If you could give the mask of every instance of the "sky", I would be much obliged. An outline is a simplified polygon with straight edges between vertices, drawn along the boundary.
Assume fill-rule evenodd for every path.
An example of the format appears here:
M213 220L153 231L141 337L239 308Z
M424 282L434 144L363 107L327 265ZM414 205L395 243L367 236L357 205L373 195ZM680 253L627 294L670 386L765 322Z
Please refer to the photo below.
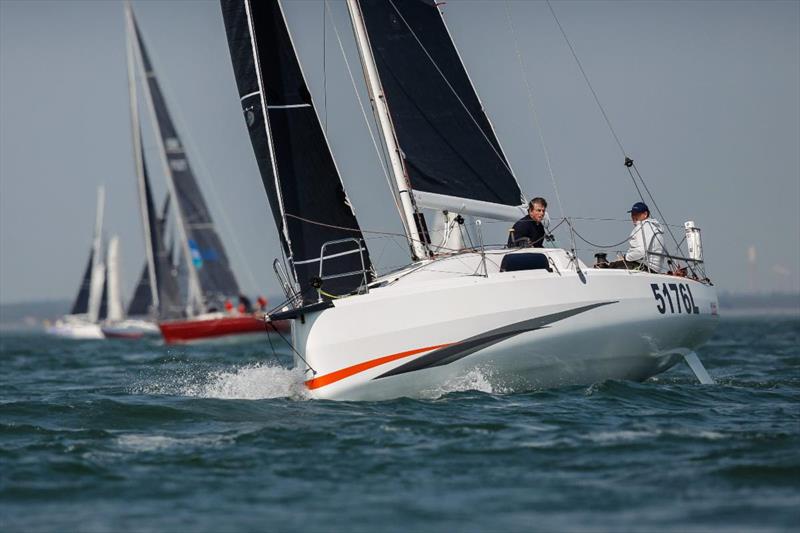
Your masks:
M666 222L678 226L692 219L701 229L707 272L720 290L735 292L800 291L800 1L581 1L551 3L626 153L634 159ZM137 204L128 99L123 3L115 1L0 1L0 303L75 298L91 243L97 185L106 186L105 236L120 235L125 295L130 296L145 259ZM637 198L618 146L545 2L448 0L443 9L449 30L526 197L546 196L553 221L569 214L582 238L597 244L618 244L631 230L626 212ZM133 1L133 6L171 110L241 286L249 294L279 295L271 264L280 253L277 235L240 110L220 9L217 1ZM400 223L356 95L366 96L344 2L331 0L327 20L320 0L284 1L287 19L332 150L362 228L373 231L400 232ZM407 261L403 245L382 238L369 241L372 258L382 270ZM486 240L501 243L508 224L486 224ZM337 29L358 85L354 91L336 38ZM152 175L158 198L165 193L163 175ZM580 257L591 262L592 248L579 240ZM151 133L144 140L151 161L157 157Z

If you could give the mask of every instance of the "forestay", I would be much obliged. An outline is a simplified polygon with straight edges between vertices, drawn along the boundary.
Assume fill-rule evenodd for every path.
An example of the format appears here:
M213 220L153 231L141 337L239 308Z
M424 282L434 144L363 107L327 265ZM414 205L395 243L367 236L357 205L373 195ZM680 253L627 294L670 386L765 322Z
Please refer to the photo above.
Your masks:
M326 248L323 269L323 297L348 294L372 278L370 261L357 220L344 188L317 115L287 28L282 10L277 1L222 0L222 11L241 103L262 179L285 252L291 264L296 282L305 301L317 300L318 295L312 281L320 275L321 249L324 243L344 239L355 239Z

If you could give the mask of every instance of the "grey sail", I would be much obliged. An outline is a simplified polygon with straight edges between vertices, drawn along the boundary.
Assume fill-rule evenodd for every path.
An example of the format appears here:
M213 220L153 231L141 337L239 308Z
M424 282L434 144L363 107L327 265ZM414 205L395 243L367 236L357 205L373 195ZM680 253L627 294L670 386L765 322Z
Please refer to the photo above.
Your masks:
M172 119L135 19L133 19L136 40L139 49L160 137L163 142L163 148L174 186L175 200L177 204L177 216L181 217L186 236L188 252L191 256L191 262L196 272L205 307L219 306L225 299L237 297L240 292L238 284L231 269L226 251L216 230L211 216L189 163L181 141Z
M289 260L296 282L305 301L317 300L318 295L314 284L320 273L321 249L324 243L342 239L356 239L326 248L323 269L323 298L353 293L365 280L372 280L372 267L366 246L361 245L363 236L345 191L316 112L287 28L280 4L276 1L221 0L222 9L233 66L245 119L260 172L285 253Z
M408 178L417 198L434 195L460 198L508 206L518 206L524 202L520 189L445 25L436 3L432 0L358 0Z

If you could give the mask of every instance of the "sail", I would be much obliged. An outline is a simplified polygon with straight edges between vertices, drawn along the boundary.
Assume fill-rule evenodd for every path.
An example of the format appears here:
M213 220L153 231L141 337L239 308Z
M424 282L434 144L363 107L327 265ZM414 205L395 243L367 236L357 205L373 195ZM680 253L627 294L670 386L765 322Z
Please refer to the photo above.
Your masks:
M119 238L115 235L109 242L107 252L107 275L106 279L107 287L107 291L106 295L107 301L107 318L111 321L121 321L124 317L122 302L119 255Z
M95 321L100 321L105 320L108 316L108 296L109 292L108 283L108 277L103 274L103 278L101 297L99 304L98 314ZM102 271L105 273L105 270Z
M93 251L90 251L88 262L83 275L81 284L78 293L71 309L70 314L84 314L88 312L89 296L91 284L92 269L94 264L93 257Z
M364 281L363 270L372 271L368 251L361 244L363 236L347 196L316 112L287 28L280 4L276 1L222 0L222 11L241 103L262 179L286 254L291 264L296 281L305 300L317 300L317 293L312 280L320 275L321 248L325 242L355 238L357 242L350 241L326 248L323 266L323 292L334 295L344 295L356 290Z
M520 215L519 207L524 201L520 189L456 49L434 0L358 0L407 175L419 206L453 210L491 217L517 219Z
M183 313L180 294L173 270L171 258L171 251L167 249L164 236L169 205L169 195L164 201L161 218L154 216L154 203L145 165L143 163L144 171L145 211L150 221L148 225L151 230L150 240L155 266L155 275L159 305L156 313L161 319L181 317ZM152 314L153 303L147 262L146 261L127 312L128 316L140 316Z
M150 286L150 280L147 263L145 262L140 276L127 310L127 316L144 316L149 315L152 304L152 298Z
M172 182L178 209L177 216L181 217L186 239L185 250L190 256L206 304L221 303L225 298L239 296L239 286L231 269L225 249L215 229L213 221L185 153L183 146L168 109L137 24L133 18L134 32L147 82L150 97Z
M92 258L92 265L87 308L87 319L91 322L97 322L100 317L101 310L105 303L105 268L102 251L102 228L104 213L104 205L105 201L104 186L99 186L97 193L97 202L96 217L91 258Z

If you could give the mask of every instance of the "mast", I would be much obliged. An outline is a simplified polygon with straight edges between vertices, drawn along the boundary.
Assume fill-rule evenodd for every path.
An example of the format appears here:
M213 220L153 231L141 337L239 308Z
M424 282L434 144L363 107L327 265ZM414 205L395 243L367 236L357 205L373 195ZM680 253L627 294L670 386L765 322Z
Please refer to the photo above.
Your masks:
M102 254L102 225L104 213L104 186L99 186L97 193L97 205L95 229L94 234L92 255L93 259L91 280L88 303L88 320L91 322L97 322L100 312L104 290L105 276Z
M156 274L155 259L153 253L153 244L151 236L150 218L147 211L147 202L145 184L143 151L141 141L141 129L138 110L136 90L135 70L135 53L133 47L134 32L133 27L132 13L129 1L125 1L126 24L126 42L128 78L134 162L136 169L140 213L144 231L146 259L152 306L159 310L159 300Z
M419 260L428 256L427 251L418 229L416 218L416 211L411 194L411 187L400 156L400 151L396 136L383 91L361 11L357 0L347 0L348 8L353 26L371 101L373 105L390 158L392 171L403 211L406 233L414 260Z
M184 212L180 202L176 202L176 216L178 231L180 237L182 251L188 265L189 277L189 288L186 305L187 316L206 313L206 309L199 277L193 261L189 243L188 232ZM146 97L152 120L153 129L158 140L159 150L169 191L173 198L178 198L171 166L167 155L164 137L158 125L158 116L156 112L151 88L149 83L144 83ZM154 74L146 70L142 60L142 45L134 27L134 38L136 43L140 70L146 80Z

